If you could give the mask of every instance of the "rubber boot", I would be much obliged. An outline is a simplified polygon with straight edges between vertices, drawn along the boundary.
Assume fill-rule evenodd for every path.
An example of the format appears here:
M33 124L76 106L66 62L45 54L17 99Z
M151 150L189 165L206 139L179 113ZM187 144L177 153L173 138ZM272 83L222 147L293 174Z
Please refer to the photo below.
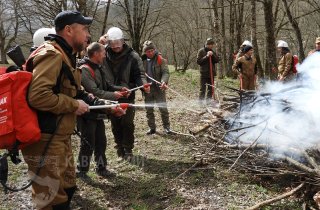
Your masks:
M77 188L75 185L74 187L68 188L66 188L64 189L68 197L68 200L67 203L70 210L70 204L73 196Z
M72 210L70 208L70 204L68 201L66 202L52 206L52 209L55 210Z

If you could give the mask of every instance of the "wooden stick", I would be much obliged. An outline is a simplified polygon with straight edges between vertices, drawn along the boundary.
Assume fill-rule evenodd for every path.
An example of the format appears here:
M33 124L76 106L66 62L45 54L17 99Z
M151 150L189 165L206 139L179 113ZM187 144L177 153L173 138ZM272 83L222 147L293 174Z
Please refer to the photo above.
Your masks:
M256 145L256 143L265 130L267 126L268 123L266 123L265 127L261 132L257 138L244 150L235 161L230 167L228 170L230 171L235 165L241 157L244 153L245 155L245 152L251 148L255 143Z
M255 210L259 209L264 206L274 203L280 200L288 197L294 194L298 191L303 187L304 187L305 183L304 182L302 183L298 186L290 191L276 197L259 203L253 206L248 208L247 210Z

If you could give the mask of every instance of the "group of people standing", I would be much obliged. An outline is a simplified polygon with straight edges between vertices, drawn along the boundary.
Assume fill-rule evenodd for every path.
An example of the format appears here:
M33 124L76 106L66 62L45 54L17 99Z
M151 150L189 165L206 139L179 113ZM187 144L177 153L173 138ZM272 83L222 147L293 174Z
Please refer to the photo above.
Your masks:
M54 21L55 27L55 33L47 34L40 46L36 46L33 50L31 62L33 75L28 94L29 105L36 110L42 135L40 141L22 149L23 156L28 166L29 173L32 178L32 195L36 209L70 209L70 203L76 188L76 175L85 176L89 170L91 158L93 154L96 164L96 172L99 176L108 177L115 175L107 169L106 147L107 142L104 119L109 118L116 145L117 156L123 160L131 160L134 143L134 121L135 111L134 107L123 108L119 106L90 112L90 106L101 105L112 102L135 104L135 88L140 86L147 104L161 103L160 111L165 134L173 134L170 128L169 115L166 105L166 96L165 91L168 87L169 73L167 62L157 50L153 42L149 40L145 41L143 47L143 53L141 57L126 43L122 30L116 27L111 27L105 35L100 37L99 41L90 43L91 37L88 29L93 20L89 17L85 17L77 11L63 11L57 15ZM71 136L74 132L76 125L81 134L81 143L78 158L77 173L76 173L71 144ZM152 106L146 110L149 129L145 134L150 135L156 133L154 111ZM81 53L85 50L85 56L81 59L77 59L77 55Z
M240 90L255 90L257 85L256 83L258 70L257 65L257 61L254 55L254 51L253 46L251 42L246 39L241 45L237 53L234 58L234 62L232 68L233 71L238 74L240 82ZM212 89L207 87L212 85L210 72L211 70L213 76L216 76L216 69L214 65L219 62L219 57L214 49L214 42L212 38L208 38L206 42L204 47L199 50L197 56L197 62L200 67L200 91L199 100L202 101L206 98L209 99L212 97ZM282 40L279 40L277 46L277 50L280 56L280 58L277 66L272 69L273 72L277 72L278 76L277 77L278 81L286 82L290 81L294 79L296 75L294 68L295 63L294 59L297 59L290 51L288 43ZM315 43L315 49L309 52L308 56L309 55L317 51L320 51L320 37L317 37ZM213 65L213 68L210 70L210 58ZM206 92L207 94L205 98Z
M55 34L50 34L45 37L45 41L32 54L31 65L33 72L33 76L28 93L28 101L31 107L37 111L41 133L41 140L22 149L22 153L27 164L29 172L32 178L32 194L36 209L70 209L70 203L76 189L76 173L71 144L71 137L77 124L82 136L77 168L79 174L86 175L89 169L91 157L95 154L96 170L97 174L104 177L112 175L107 168L107 159L105 154L107 142L105 131L104 119L109 118L116 145L116 150L118 157L126 160L132 157L134 145L134 123L135 109L129 106L126 110L119 107L115 107L95 112L90 111L90 106L104 105L110 101L133 104L135 103L135 92L130 89L141 87L146 104L152 104L161 103L160 112L165 133L171 134L169 115L166 105L166 95L165 91L168 87L169 73L167 62L157 50L153 42L148 40L143 43L143 53L141 57L126 43L122 30L116 27L110 28L106 34L100 38L98 42L89 43L91 38L88 28L94 19L86 17L76 11L63 11L57 15L54 21L55 27ZM208 38L204 47L198 51L197 62L200 66L201 77L200 100L205 99L206 89L208 89L207 97L210 98L213 94L212 89L206 87L212 80L216 73L214 65L219 62L219 57L214 50L214 39ZM254 80L257 73L256 60L253 55L252 43L245 41L241 46L233 67L242 79L241 89L250 90L255 88ZM287 43L282 40L278 46L282 56L278 65L279 80L286 80L291 78L290 63L292 59ZM156 133L156 127L153 107L146 110L149 129L146 134L150 135ZM77 54L86 50L86 56L77 62ZM317 50L320 51L320 38L316 38Z

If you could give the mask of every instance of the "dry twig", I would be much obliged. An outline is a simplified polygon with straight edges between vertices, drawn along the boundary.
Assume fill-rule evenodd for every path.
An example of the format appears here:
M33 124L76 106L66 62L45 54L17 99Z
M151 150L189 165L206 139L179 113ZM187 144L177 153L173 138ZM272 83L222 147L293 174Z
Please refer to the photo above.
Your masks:
M278 196L274 198L272 198L270 199L257 204L247 209L248 210L255 210L267 205L274 203L280 200L288 197L291 196L297 192L303 187L304 187L305 183L304 182L302 183L298 186L290 191Z

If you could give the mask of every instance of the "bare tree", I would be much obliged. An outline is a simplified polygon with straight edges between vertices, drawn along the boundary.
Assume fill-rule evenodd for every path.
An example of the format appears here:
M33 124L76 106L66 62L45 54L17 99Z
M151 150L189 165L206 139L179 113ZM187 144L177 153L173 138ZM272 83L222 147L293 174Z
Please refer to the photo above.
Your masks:
M106 29L108 17L111 4L111 0L108 0L106 4L106 7L103 20L102 28L101 32L101 36L105 34L106 33Z
M211 12L212 15L210 19L212 33L216 39L217 47L216 49L218 54L220 55L219 50L220 52L221 47L221 43L220 45L222 39L219 24L220 24L219 20L218 5L218 0L212 0L211 4L208 1L209 8L212 4L212 8L213 14ZM224 76L224 72L222 66L221 68L221 64L218 63L216 66L219 78L223 78Z
M261 62L260 57L259 48L257 40L257 32L256 15L256 2L255 0L251 0L251 26L252 42L255 53L256 61L257 59L257 64L259 71L259 75L260 77L264 77L264 71L263 71Z
M276 43L275 36L275 24L273 12L273 1L271 0L263 0L264 15L266 34L266 57L265 68L265 72L269 77L271 79L276 79L276 74L271 71L274 66L275 66L277 61L276 56L276 50L275 41Z
M222 40L221 47L220 46L221 56L221 62L222 68L224 72L223 75L227 75L229 74L228 72L229 68L231 71L231 67L227 67L227 60L226 47L226 43L227 39L224 37L226 37L225 20L225 15L224 0L220 0L221 12L221 16L220 14L221 20L220 19L221 30L220 35Z
M150 39L154 39L163 32L159 29L167 22L168 16L164 13L168 10L165 8L169 7L170 3L164 0L159 1L147 0L120 0L114 4L120 8L120 16L125 15L125 18L121 18L117 21L121 28L129 34L130 39L132 46L134 50L141 54L142 46L142 41Z
M293 17L289 8L288 4L286 0L282 0L283 5L286 12L288 18L294 30L297 40L299 48L299 57L302 62L305 58L304 50L303 45L302 36L301 31L297 22Z
M11 45L15 40L18 34L19 30L19 20L17 11L19 0L4 0L0 1L0 50L1 58L0 63L5 64L9 63L8 62L6 57L6 53L11 46Z

